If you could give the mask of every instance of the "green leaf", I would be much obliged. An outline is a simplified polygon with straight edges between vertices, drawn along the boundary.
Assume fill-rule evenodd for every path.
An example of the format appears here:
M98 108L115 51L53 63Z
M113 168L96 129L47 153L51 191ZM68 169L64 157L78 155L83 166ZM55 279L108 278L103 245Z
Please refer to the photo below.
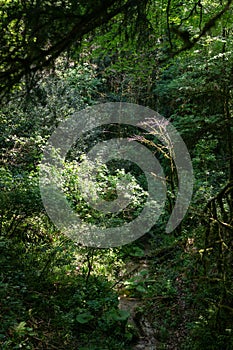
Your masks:
M137 291L141 293L145 293L148 291L142 286L138 285L136 288Z
M129 318L130 314L127 310L122 310L118 309L120 310L114 310L110 312L109 311L109 316L112 320L117 321L125 321Z
M93 314L92 316L90 312L85 312L87 313L83 313L76 316L76 321L82 324L86 324L87 323L94 318Z
M141 276L145 276L149 274L149 273L148 269L144 269L139 272Z
M138 257L142 257L144 256L144 252L141 248L137 247L134 247L132 251L130 253L131 256Z

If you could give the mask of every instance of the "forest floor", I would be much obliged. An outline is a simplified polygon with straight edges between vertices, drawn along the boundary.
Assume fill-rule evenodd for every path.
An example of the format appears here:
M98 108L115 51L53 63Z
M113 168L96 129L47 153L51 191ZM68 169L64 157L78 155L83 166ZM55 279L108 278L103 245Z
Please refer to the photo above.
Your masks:
M132 348L132 350L156 350L157 348L156 346L157 342L155 336L155 331L153 326L146 315L142 312L144 303L142 297L132 297L126 294L125 293L124 289L119 288L118 292L120 296L119 297L119 308L127 311L131 314L128 320L128 324L135 329L137 335L135 343ZM130 277L136 280L139 275L140 277L140 272L148 268L148 263L147 259L141 259L135 262L132 260L128 263L127 270L133 271ZM147 253L147 247L144 250L145 256Z
M180 350L180 343L186 338L187 334L186 325L188 321L189 309L185 302L184 288L182 276L178 276L177 279L177 293L175 303L175 307L170 307L171 315L173 312L175 318L177 314L177 309L180 316L180 321L175 330L169 328L169 323L166 330L168 335L166 341L161 342L158 330L156 328L155 324L162 324L166 316L165 314L161 313L157 304L161 298L158 295L158 302L155 302L155 306L148 311L147 298L139 297L133 297L127 294L124 289L120 287L118 291L119 295L119 309L126 310L131 314L128 320L128 325L135 329L137 335L132 350L157 350L161 349L172 350ZM128 271L133 271L131 277L136 279L144 269L150 269L150 260L145 259L138 260L135 262L131 260L128 267ZM145 255L146 257L149 250L147 246L145 250ZM156 304L158 308L158 312L156 309ZM156 323L155 320L155 314L156 316Z

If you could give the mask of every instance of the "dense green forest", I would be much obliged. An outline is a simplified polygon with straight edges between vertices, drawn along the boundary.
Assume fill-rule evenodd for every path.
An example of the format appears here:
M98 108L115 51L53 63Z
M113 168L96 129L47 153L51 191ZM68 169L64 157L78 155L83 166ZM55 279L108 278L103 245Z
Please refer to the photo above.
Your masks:
M233 85L233 9L232 0L196 0L190 1L168 0L79 0L0 0L0 6L0 225L0 348L4 350L20 349L137 350L233 350L233 97L232 93ZM166 184L166 198L161 214L144 234L124 244L100 246L82 244L57 227L46 211L41 195L40 174L43 155L49 139L59 125L74 115L110 102L142 106L158 113L174 126L186 145L191 158L194 176L193 195L186 214L169 233L166 227L175 206L181 183L172 148L158 133L158 123L151 118L146 121L149 128L116 123L97 126L83 133L72 145L65 158L59 186L73 211L85 222L105 229L111 227L124 231L124 227L142 213L150 188L142 168L132 161L123 159L99 163L95 172L96 194L109 204L117 199L118 181L126 182L130 191L129 204L118 213L103 213L86 201L85 192L86 182L79 170L80 163L85 174L93 174L94 163L88 161L87 153L96 145L118 138L125 138L129 144L135 142L148 150L158 161L163 171ZM159 125L161 135L166 129L166 123ZM191 176L186 180L187 188L192 182ZM155 204L154 213L161 209ZM139 159L144 157L135 150Z

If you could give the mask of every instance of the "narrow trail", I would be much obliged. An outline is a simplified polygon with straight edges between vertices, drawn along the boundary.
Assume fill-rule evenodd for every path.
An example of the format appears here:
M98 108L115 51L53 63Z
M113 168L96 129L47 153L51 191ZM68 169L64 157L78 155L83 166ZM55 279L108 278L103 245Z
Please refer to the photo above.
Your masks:
M157 350L161 344L159 337L159 329L156 329L153 319L154 319L153 314L155 311L156 305L152 306L153 310L145 313L143 312L146 300L141 297L134 297L134 293L127 293L124 284L126 278L122 280L123 284L118 287L119 299L119 308L128 311L130 315L127 323L135 329L137 336L135 343L132 348L132 350ZM178 314L180 319L176 329L168 328L168 337L164 344L167 350L177 350L180 348L179 344L187 337L187 330L186 326L189 322L190 305L186 305L185 298L185 287L182 275L176 277L176 285L177 293L172 305L170 307L172 313L174 313L174 318ZM126 268L128 272L127 279L135 278L136 281L141 279L140 273L144 270L149 270L151 260L146 257L150 257L150 247L146 247L144 251L144 257L138 259L132 260L127 264ZM157 317L158 324L164 319L162 314ZM162 296L158 296L159 299Z
M153 327L147 317L141 312L143 305L143 299L141 298L131 297L124 293L124 289L119 288L119 308L123 310L127 310L130 314L130 316L128 320L128 324L132 326L135 329L138 336L136 341L132 348L134 350L156 350L156 344L155 331ZM129 271L133 271L131 276L136 278L140 275L140 271L148 269L148 262L146 258L142 258L136 262L130 261L128 268ZM145 247L145 257L148 252Z
M138 317L137 310L142 304L142 301L139 299L126 297L122 296L121 298L120 296L119 307L120 309L127 310L130 314L130 316L128 322L130 324L136 329L138 334L138 338L136 342L132 348L134 350L156 350L156 344L155 333L153 328L150 323L146 317L140 315L140 318Z

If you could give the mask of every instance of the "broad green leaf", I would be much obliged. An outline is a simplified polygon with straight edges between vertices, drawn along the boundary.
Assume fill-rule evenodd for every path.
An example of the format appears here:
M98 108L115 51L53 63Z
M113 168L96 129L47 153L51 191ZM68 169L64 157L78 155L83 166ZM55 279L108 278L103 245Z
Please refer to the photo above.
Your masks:
M76 321L82 324L88 323L88 322L94 318L93 314L92 316L90 312L85 312L87 313L83 313L76 316Z

